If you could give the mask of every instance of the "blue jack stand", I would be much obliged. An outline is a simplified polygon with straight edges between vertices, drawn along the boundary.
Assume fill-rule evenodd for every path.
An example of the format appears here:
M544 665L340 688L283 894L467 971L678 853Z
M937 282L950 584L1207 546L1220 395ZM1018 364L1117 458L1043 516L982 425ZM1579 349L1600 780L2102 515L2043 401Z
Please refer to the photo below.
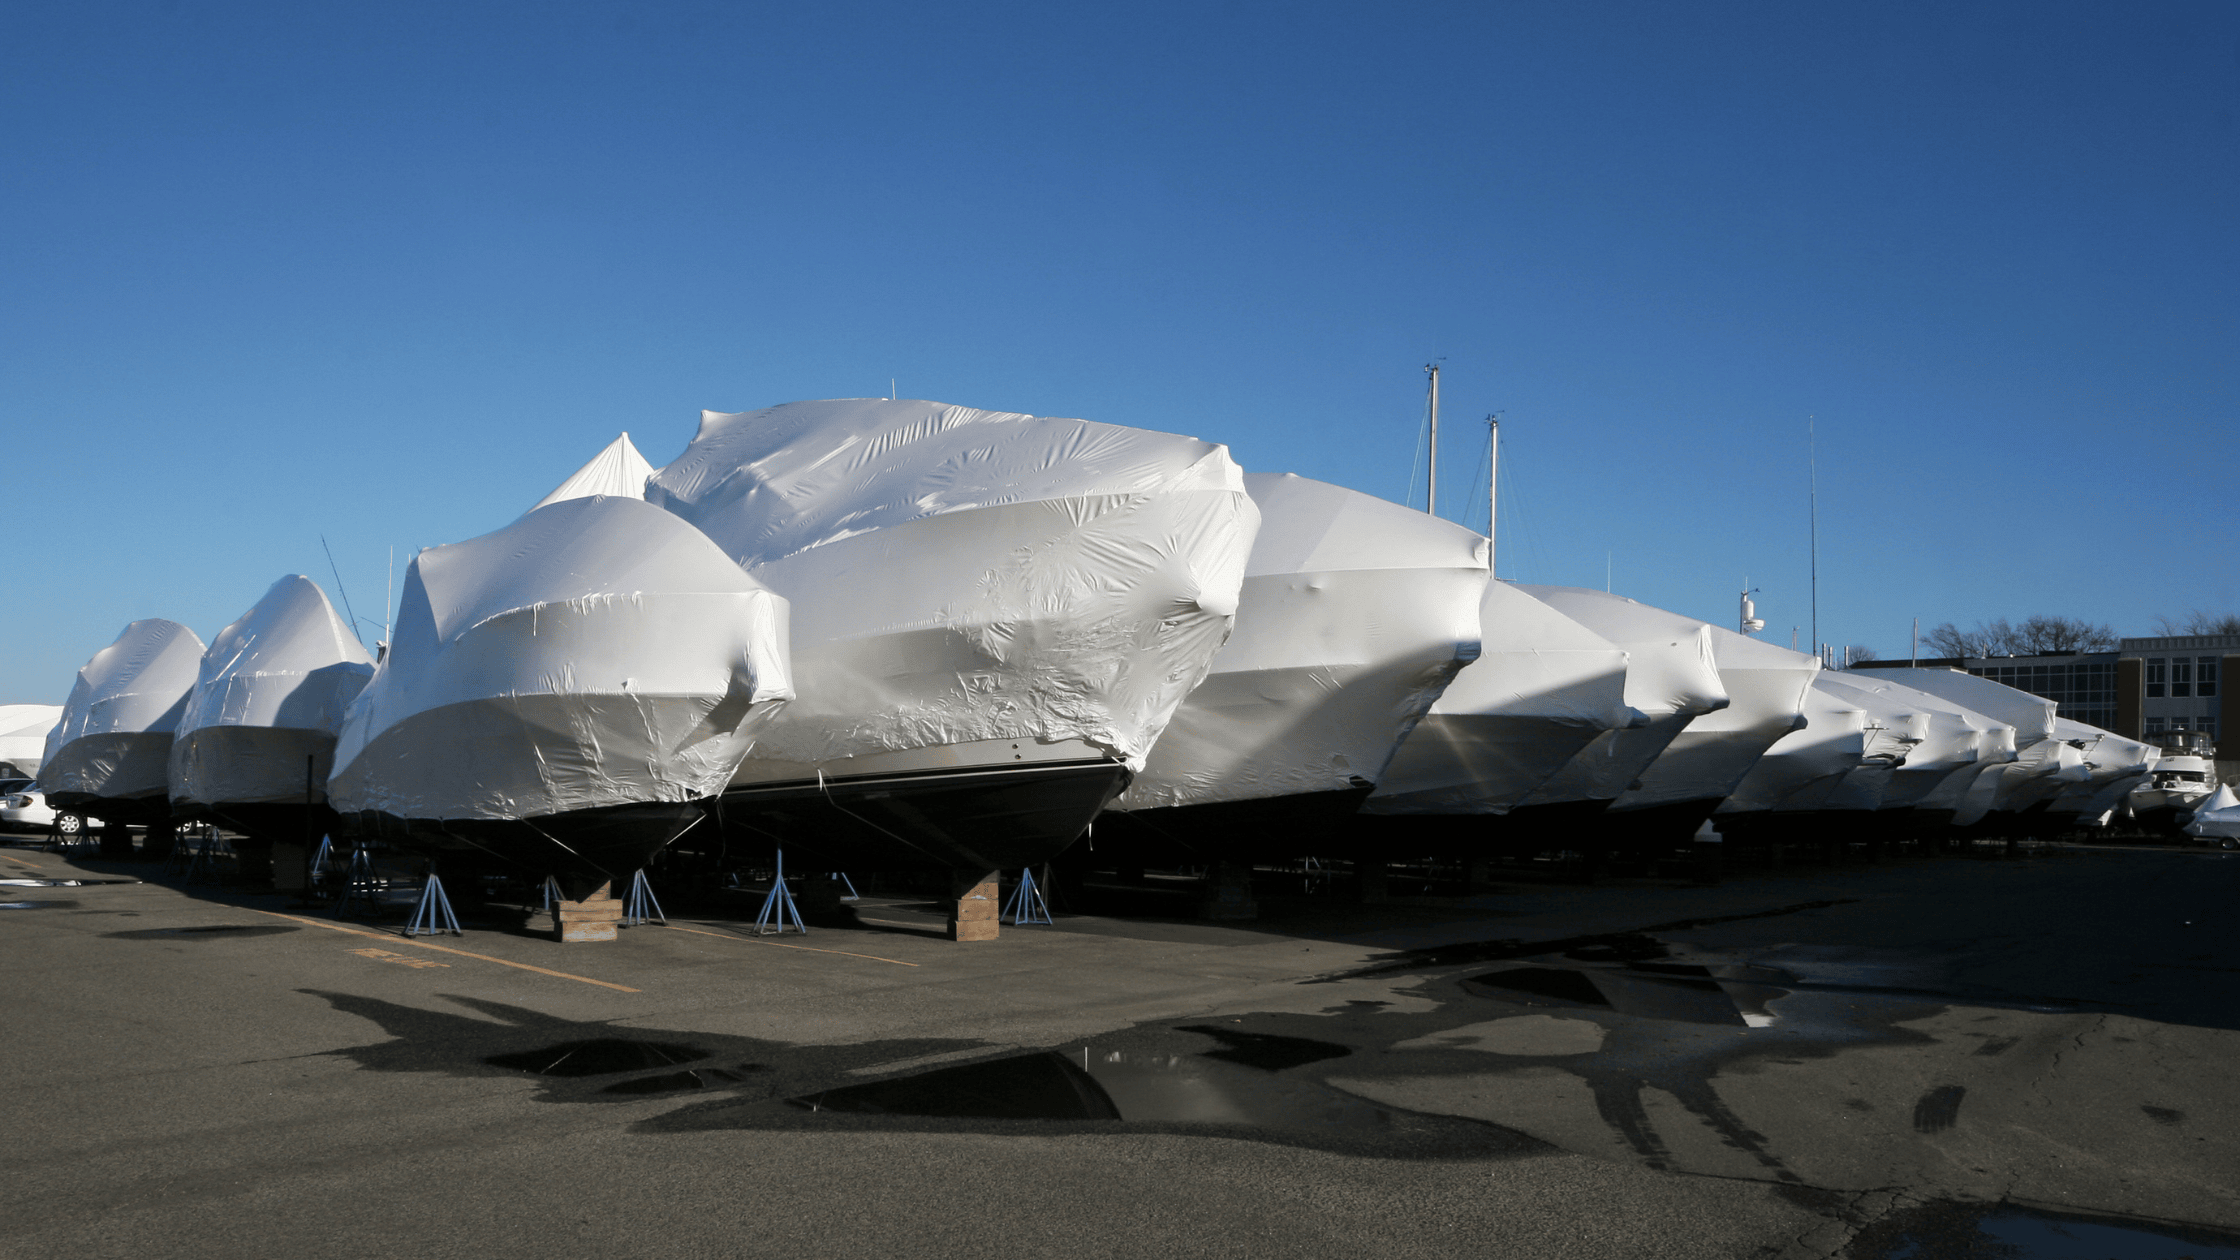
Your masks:
M186 882L190 884L220 882L222 874L218 866L219 859L231 855L230 845L219 835L215 827L206 827L199 835L186 871Z
M557 903L565 899L564 894L557 884L556 878L548 875L541 889L541 910L547 913L556 913Z
M756 935L781 934L787 930L789 918L792 930L805 934L807 930L792 896L785 884L782 849L777 851L774 877L771 889L764 901L755 924Z
M331 837L323 835L309 865L308 879L313 888L326 880L331 873L330 868L333 852Z
M361 910L371 910L374 905L374 895L380 882L366 849L361 845L353 848L343 879L343 886L332 912L338 918L350 912L354 905Z
M1031 868L1023 868L1020 880L1003 911L1004 915L1009 916L1013 926L1053 923L1047 902L1034 879Z
M404 931L405 936L432 935L448 932L455 935L464 935L435 871L431 869L425 881L419 902Z
M839 882L848 891L838 899L844 901L855 901L860 900L860 895L845 872L829 872L828 877Z
M667 919L651 889L642 868L634 872L621 923L626 926L644 925L656 920L667 926Z

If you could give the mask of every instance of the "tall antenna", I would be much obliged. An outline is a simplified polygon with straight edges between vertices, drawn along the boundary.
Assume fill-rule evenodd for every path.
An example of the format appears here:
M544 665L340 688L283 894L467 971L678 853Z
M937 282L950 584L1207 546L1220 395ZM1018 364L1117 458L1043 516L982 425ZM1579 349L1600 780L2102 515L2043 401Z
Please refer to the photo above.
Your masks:
M1429 420L1427 502L1427 513L1436 517L1436 495L1438 436L1439 367L1437 360L1424 366L1429 378L1428 396Z
M362 645L362 634L357 627L357 622L336 564L326 539L320 534L322 546L330 562L330 570L335 578L338 591L344 600L346 613L350 618L354 636L358 637Z
M1816 644L1820 643L1817 621L1817 502L1816 479L1816 421L1814 416L1808 414L1808 459L1810 530L1810 589L1812 638Z
M1497 491L1498 463L1498 416L1490 413L1486 418L1488 433L1488 566L1489 580L1495 580L1497 572L1494 564L1496 543L1498 498Z

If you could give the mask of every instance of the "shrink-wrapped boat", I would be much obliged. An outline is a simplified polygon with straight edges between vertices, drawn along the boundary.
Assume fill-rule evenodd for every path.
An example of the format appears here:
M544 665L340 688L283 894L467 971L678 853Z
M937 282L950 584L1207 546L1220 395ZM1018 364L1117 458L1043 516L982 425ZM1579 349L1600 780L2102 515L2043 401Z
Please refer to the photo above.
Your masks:
M2066 788L2092 779L2080 746L2059 735L2056 702L1984 677L1945 667L1883 669L1874 672L1965 707L2014 729L2015 758L1986 768L1976 776L1952 821L1956 826L1971 827L1990 835L2019 834L2042 828L2037 817Z
M63 706L39 704L0 704L0 779L28 779L36 777L44 755L47 736L62 719Z
M1605 815L1612 804L1642 783L1648 770L1696 718L1726 708L1732 702L1721 679L1709 624L1669 615L1614 595L1575 588L1521 585L1515 589L1566 616L1626 653L1625 703L1641 716L1634 724L1599 732L1509 812L1492 836L1503 848L1599 848L1627 831L1622 819L1616 832L1606 831ZM1597 616L1596 625L1579 620L1581 611Z
M720 811L727 837L812 851L840 865L941 867L982 873L1044 861L1071 843L1142 764L1182 698L1202 681L1230 628L1259 516L1225 447L1192 438L1086 421L994 412L916 400L825 400L732 414L707 412L690 447L649 482L647 497L698 527L759 580L793 602L792 657L800 698L770 725L725 792Z
M2091 725L2056 716L2056 735L2078 749L2088 773L2087 781L2068 785L2047 807L2048 825L2056 832L2071 826L2104 827L2112 820L2115 809L2133 789L2145 782L2163 755L2160 748Z
M1629 703L1627 652L1509 582L1493 581L1485 586L1478 610L1481 653L1459 673L1407 737L1361 812L1369 816L1472 819L1441 828L1466 847L1484 840L1491 820L1518 807L1594 740L1608 732L1646 724L1650 716ZM1646 674L1632 694L1646 695Z
M157 847L166 847L170 823L169 758L175 731L198 678L204 643L184 625L161 618L131 622L113 643L99 652L80 670L62 716L47 737L37 786L54 809L90 816L112 824L137 824L151 827ZM112 826L112 841L122 833Z
M332 806L360 831L462 861L537 876L557 873L572 896L624 877L703 815L703 802L721 790L764 725L792 694L785 647L787 606L690 525L642 501L597 495L554 502L487 536L420 552L408 569L391 647L345 716L328 791Z
M326 784L345 710L374 673L374 660L312 579L295 574L279 579L248 612L219 633L202 656L196 685L181 716L169 753L170 796L175 816L211 819L246 836L235 845L252 867L264 863L275 840L309 840L329 829L332 819L326 807Z
M533 511L551 504L577 498L601 496L644 499L647 482L654 470L624 432L529 510Z
M1100 852L1118 848L1184 861L1307 853L1326 844L1381 780L1400 743L1479 650L1479 611L1487 581L1486 539L1464 527L1339 486L1286 474L1247 474L1243 481L1262 517L1241 586L1234 630L1205 680L1184 699L1128 788L1113 802L1096 834Z
M1853 814L1872 812L1876 838L1895 839L1948 825L1964 801L1966 791L1984 768L2014 760L2014 729L1961 706L1881 676L1888 671L1855 669L1822 675L1828 688L1850 695L1876 715L1879 722L1913 741L1902 763L1886 768L1868 765L1833 796L1832 807Z
M1773 743L1715 811L1714 818L1721 833L1730 837L1768 825L1794 823L1792 815L1826 809L1828 799L1845 778L1878 754L1892 764L1903 756L1904 744L1892 749L1876 737L1884 732L1857 698L1839 694L1823 685L1817 674L1802 700L1802 725Z
M1724 704L1689 717L1611 802L1602 818L1604 839L1627 842L1683 841L1695 833L1774 743L1800 728L1807 692L1821 668L1818 659L1610 593L1571 587L1531 587L1527 591L1602 636L1622 645L1701 643L1708 652Z

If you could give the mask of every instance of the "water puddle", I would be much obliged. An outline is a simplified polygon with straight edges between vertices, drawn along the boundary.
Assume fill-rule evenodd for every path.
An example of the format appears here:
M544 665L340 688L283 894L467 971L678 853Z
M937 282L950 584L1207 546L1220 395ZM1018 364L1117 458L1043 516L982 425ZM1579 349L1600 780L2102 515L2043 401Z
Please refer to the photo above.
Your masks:
M807 1110L951 1118L1061 1120L1113 1120L1140 1123L1240 1125L1293 1131L1383 1133L1393 1129L1393 1112L1366 1100L1272 1070L1220 1061L1221 1050L1201 1055L1084 1049L1023 1054L788 1099L790 1105ZM1271 1041L1294 1042L1304 1039L1269 1037Z
M1328 1042L1297 1037L1247 1032L1214 1025L1179 1026L1177 1031L1206 1035L1222 1043L1222 1048L1205 1052L1205 1057L1271 1071L1276 1071L1351 1054L1350 1047Z
M523 1071L542 1076L578 1078L684 1065L711 1057L708 1051L691 1045L610 1037L566 1042L534 1050L486 1057L483 1061L489 1065Z
M769 1071L764 1064L747 1063L739 1065L736 1069L704 1068L637 1078L606 1086L600 1091L604 1094L634 1096L717 1088L744 1082L748 1074Z
M32 910L46 908L66 908L75 907L78 903L74 901L59 901L28 900L20 901L0 902L0 910Z
M130 879L44 879L22 878L0 878L0 887L73 887L95 885L124 885L139 884L145 881Z
M1845 1254L1853 1260L2003 1260L2024 1256L2036 1260L2240 1260L2240 1236L2180 1225L2146 1225L2128 1221L2056 1215L2005 1204L1968 1204L1936 1202L1893 1215L1863 1230Z

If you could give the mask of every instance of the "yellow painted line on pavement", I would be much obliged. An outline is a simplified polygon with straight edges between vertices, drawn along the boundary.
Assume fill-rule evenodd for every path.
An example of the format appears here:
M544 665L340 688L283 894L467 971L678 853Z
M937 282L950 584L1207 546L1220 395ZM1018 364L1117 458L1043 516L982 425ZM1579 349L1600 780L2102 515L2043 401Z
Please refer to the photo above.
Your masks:
M0 854L0 857L4 857L9 861L30 869L38 869L37 865L9 855Z
M686 927L671 923L665 925L670 929L717 937L723 939L815 952L862 958L915 968L919 964L866 954L789 944L730 933Z
M411 938L401 938L380 933L375 933L309 918L249 907L241 907L257 913L353 935L471 958L513 968L630 993L642 992L636 988L439 945Z

